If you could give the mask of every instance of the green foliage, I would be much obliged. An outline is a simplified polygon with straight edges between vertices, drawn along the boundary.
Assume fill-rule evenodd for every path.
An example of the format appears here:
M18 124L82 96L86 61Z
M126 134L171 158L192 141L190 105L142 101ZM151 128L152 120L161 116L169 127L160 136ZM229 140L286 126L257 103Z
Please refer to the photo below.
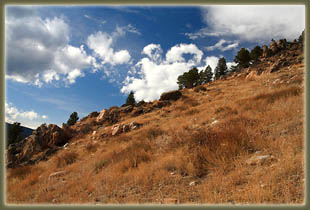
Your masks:
M257 46L251 50L250 55L251 60L254 62L258 61L258 58L262 55L263 51L261 47L259 46Z
M14 122L8 129L7 131L8 145L11 144L16 143L22 140L22 130L23 130L21 126L20 127L20 123L16 122Z
M217 65L215 69L215 79L219 79L222 75L223 76L227 74L228 67L227 69L226 61L224 57L223 57L221 58L220 58Z
M200 76L198 72L198 70L196 67L185 73L184 74L179 76L177 80L178 80L177 83L179 85L179 89L188 88L192 88L198 85L199 84Z
M196 67L186 72L182 75L181 74L178 78L177 84L179 85L179 89L187 88L191 88L195 87L199 85L205 84L211 81L213 75L211 67L208 65L205 70L198 72L198 70Z
M73 112L70 116L67 122L68 127L69 126L73 125L77 122L79 118L77 112Z
M200 79L199 77L199 85L204 84L205 84L211 81L213 76L212 68L208 65L205 70L200 72L199 75Z
M126 105L132 105L132 106L136 104L135 98L134 97L134 93L131 91L126 100Z
M234 62L236 62L237 63L239 67L244 68L249 67L249 63L251 59L250 54L248 50L244 48L241 48L234 60Z

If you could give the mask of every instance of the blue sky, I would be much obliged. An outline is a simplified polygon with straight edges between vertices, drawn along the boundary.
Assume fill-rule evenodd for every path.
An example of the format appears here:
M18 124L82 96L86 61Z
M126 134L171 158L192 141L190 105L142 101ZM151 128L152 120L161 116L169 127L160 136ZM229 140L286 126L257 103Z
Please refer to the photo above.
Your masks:
M284 38L291 40L298 38L305 26L304 6L261 6L171 6L167 7L159 6L88 6L7 6L5 24L6 46L6 94L5 109L7 122L21 122L22 125L34 128L43 123L52 123L60 125L66 121L72 112L77 111L79 116L83 117L94 111L98 111L115 105L119 106L125 103L126 98L130 90L134 92L137 101L141 100L150 101L158 99L162 92L177 89L176 78L193 67L204 69L208 64L214 69L218 60L223 55L226 59L228 66L233 65L233 60L240 47L251 49L257 45L269 44L270 40Z

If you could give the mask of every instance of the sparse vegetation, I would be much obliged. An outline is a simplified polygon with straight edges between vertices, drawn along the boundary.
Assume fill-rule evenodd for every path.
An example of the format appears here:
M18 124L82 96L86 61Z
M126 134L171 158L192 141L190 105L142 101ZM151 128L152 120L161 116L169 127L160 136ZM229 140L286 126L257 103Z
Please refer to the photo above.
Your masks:
M107 123L98 126L90 119L86 119L83 125L72 126L72 129L79 129L86 134L75 136L67 149L58 150L56 154L47 160L34 165L7 169L7 203L41 203L77 204L81 203L100 204L165 204L169 202L184 204L301 204L305 203L304 154L304 67L302 63L296 63L288 67L281 67L279 71L259 75L250 81L244 79L248 73L240 71L237 77L229 77L225 80L213 81L197 88L205 87L209 91L200 93L187 89L182 90L182 98L164 107L136 116L122 114L122 121L116 122L125 125L134 121L144 124L141 128L111 137L112 124ZM59 178L49 179L50 174L63 171L69 172ZM152 102L140 104L142 106L152 106ZM257 162L249 163L252 158L258 158ZM96 135L89 134L96 129ZM87 132L83 131L83 126L87 127Z
M67 125L70 126L74 125L78 120L79 118L77 112L73 112L70 116L67 122Z

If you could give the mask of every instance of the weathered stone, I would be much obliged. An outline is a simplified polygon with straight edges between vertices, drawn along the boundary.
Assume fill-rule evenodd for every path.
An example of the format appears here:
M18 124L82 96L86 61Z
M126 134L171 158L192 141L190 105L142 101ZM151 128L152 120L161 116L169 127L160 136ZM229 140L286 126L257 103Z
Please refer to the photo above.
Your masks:
M55 172L50 174L48 180L49 178L49 180L53 178L57 178L63 176L68 172L64 171L58 171L60 172Z
M271 54L271 50L267 47L269 46L263 45L262 50L263 48L262 57L265 58L266 58L270 56Z
M95 111L95 112L90 113L87 117L87 118L91 118L96 117L100 114L99 113Z
M159 100L162 101L169 100L173 100L175 101L179 99L182 95L182 93L178 90L174 90L176 91L171 91L163 93L161 95Z
M101 122L107 119L108 118L108 114L109 114L107 110L105 109L103 109L99 114L96 119L97 122Z
M144 113L144 111L143 107L136 107L133 112L133 114L132 112L133 116L137 116Z
M122 133L123 129L122 128L123 126L119 124L112 127L112 136L118 135L118 134Z
M278 39L277 46L280 50L286 49L287 41L286 39L280 39L279 41Z
M272 39L270 45L270 47L269 47L273 54L276 54L279 50L277 45L275 41Z
M142 124L138 123L134 121L129 124L130 130L134 130L139 128L143 125Z
M123 125L123 132L127 132L130 131L130 127L127 123L126 125Z
M280 65L281 63L279 60L277 61L271 66L270 67L268 70L268 73L272 73L280 69Z
M147 103L143 100L142 100L135 105L138 107L145 105Z
M170 101L166 100L161 100L163 101L156 101L153 105L154 108L161 108L165 106L167 106L171 104Z
M128 106L121 107L119 110L120 112L127 113L131 112L133 110L133 106L132 105L128 105Z

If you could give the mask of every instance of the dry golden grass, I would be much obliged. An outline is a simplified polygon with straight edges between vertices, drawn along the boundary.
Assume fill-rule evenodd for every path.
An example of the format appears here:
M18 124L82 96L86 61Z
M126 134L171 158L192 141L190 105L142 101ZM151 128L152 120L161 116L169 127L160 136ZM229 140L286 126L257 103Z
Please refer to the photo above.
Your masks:
M206 91L183 90L184 97L168 106L137 117L127 116L122 123L139 122L144 124L141 128L115 137L108 136L98 138L95 143L87 133L97 130L97 137L111 130L111 126L99 126L87 127L85 134L76 137L67 150L62 150L45 162L41 162L36 165L7 170L7 203L34 203L117 204L165 204L169 203L184 204L304 204L304 120L303 67L299 65L270 74L260 76L250 81L240 78L221 80L205 85ZM255 165L247 164L247 160L256 155L268 155L273 157ZM60 177L49 179L49 175L59 171L67 171ZM279 78L285 82L282 83L273 82Z

